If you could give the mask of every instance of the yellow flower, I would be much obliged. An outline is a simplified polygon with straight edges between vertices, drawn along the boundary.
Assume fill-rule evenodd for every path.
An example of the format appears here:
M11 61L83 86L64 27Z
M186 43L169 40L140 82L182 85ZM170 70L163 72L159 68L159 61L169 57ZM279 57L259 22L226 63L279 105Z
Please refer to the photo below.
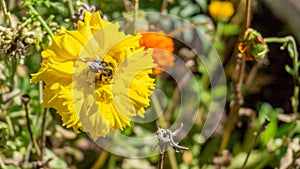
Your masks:
M130 121L133 116L143 116L145 107L150 106L149 100L149 96L154 88L154 79L148 76L152 73L152 68L156 66L153 62L151 49L146 51L139 44L140 35L132 36L119 31L119 24L115 24L102 20L99 13L90 14L89 12L85 12L84 22L78 21L77 30L71 31L62 28L57 35L53 35L53 41L51 46L42 53L43 60L40 69L36 74L32 74L31 82L43 81L45 84L43 92L44 96L43 106L55 108L58 114L62 117L63 125L67 127L72 127L76 132L83 131L88 132L93 139L107 135L110 131L121 130L130 125Z
M227 21L234 13L234 8L232 2L228 1L213 1L209 4L208 9L212 18L216 20L217 21Z

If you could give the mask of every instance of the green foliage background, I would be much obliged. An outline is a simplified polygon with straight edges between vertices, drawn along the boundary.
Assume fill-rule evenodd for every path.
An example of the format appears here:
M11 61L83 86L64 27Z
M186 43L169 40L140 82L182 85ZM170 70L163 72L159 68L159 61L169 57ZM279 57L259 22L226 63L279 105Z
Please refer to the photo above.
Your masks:
M227 119L230 109L230 105L235 98L236 72L232 71L236 64L234 53L244 20L245 0L232 0L236 11L234 15L226 22L214 21L208 11L209 0L169 0L167 8L168 13L182 18L194 23L209 22L196 28L205 33L212 41L219 55L225 69L227 77L227 86L219 86L213 90L207 81L207 75L196 55L192 59L196 66L193 69L199 87L200 97L199 115L194 126L187 136L179 145L189 146L190 150L179 153L172 151L166 155L164 163L165 168L181 169L220 168L241 168L249 150L252 150L245 168L295 168L300 167L299 112L299 64L297 50L299 39L294 40L292 36L282 40L268 38L268 43L278 43L283 45L284 51L280 50L280 46L276 44L269 44L269 53L267 58L263 60L246 62L245 79L242 86L241 92L245 99L232 131L225 151L219 152L226 124L233 119ZM122 168L126 169L141 168L156 168L160 157L152 157L141 159L133 159L117 156L103 150L88 138L84 133L76 134L71 130L62 127L60 118L52 108L46 115L45 130L46 141L44 160L41 161L34 147L29 134L24 106L21 100L22 94L28 94L30 98L30 123L32 127L34 136L40 147L44 110L40 104L40 94L39 85L30 83L30 74L38 71L41 60L40 52L51 43L50 32L56 33L59 28L63 26L69 29L73 29L72 22L68 21L71 17L71 10L77 11L81 6L75 1L69 0L58 1L46 0L12 0L8 1L0 0L5 3L13 23L17 23L18 27L11 28L3 10L0 15L1 48L0 53L0 83L1 87L0 112L0 168L10 169L17 168L34 168L43 165L49 168L105 168L109 169ZM253 0L253 27L269 36L282 37L292 34L291 30L275 17L262 2ZM227 90L227 102L222 122L213 136L204 142L200 134L210 103L212 96L222 97ZM112 21L128 14L122 0L91 0L82 2L101 11L103 15ZM165 115L165 124L172 124L179 110L173 95L176 86L175 82L163 73L158 79L157 86L165 91L171 113ZM162 0L144 0L139 2L139 10L147 12L161 12ZM150 131L156 131L156 122L139 126L135 124L123 131L126 135L142 135L134 129L142 127ZM160 26L167 33L184 27L181 23L171 24L165 23ZM180 34L186 41L190 41L194 37L193 32L187 29ZM259 131L266 117L271 121L261 133L256 141L254 133ZM185 46L175 41L175 55ZM279 24L281 29L275 31L265 23ZM150 22L160 20L159 16L152 15L145 21ZM123 145L128 147L128 152L132 151L129 145ZM48 24L48 30L42 23ZM252 70L257 71L253 78L253 74ZM254 79L247 83L249 77Z

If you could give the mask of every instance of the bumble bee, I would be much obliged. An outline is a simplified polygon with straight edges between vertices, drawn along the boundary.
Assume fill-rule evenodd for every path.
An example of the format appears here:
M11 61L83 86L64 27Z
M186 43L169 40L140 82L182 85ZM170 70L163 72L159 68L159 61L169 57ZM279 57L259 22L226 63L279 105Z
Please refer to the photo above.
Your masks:
M94 60L96 61L88 62L91 72L96 73L96 79L95 77L96 82L101 82L103 80L105 81L110 80L112 79L113 69L113 65L104 61Z

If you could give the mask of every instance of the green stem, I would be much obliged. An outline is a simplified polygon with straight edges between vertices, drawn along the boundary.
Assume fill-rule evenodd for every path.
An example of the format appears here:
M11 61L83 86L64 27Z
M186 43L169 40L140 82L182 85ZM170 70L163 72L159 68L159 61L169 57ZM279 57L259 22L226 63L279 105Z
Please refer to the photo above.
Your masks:
M224 23L221 21L217 23L217 27L216 32L215 34L216 38L220 39L222 36L224 28Z
M11 28L13 28L11 15L10 14L7 10L6 5L4 0L0 0L0 3L2 11L3 11L6 22L7 25Z
M45 135L46 129L46 120L47 114L49 109L47 108L45 108L44 111L42 121L42 125L41 140L41 150L40 148L41 154L41 159L42 163L44 162L44 158L46 147L46 133ZM43 167L45 167L44 165Z
M97 169L102 168L106 161L108 157L108 152L104 150L99 154L99 155L97 159L93 165L92 165L91 169Z
M39 146L38 145L34 135L33 134L30 121L29 114L29 99L31 99L26 96L22 96L22 98L21 99L24 105L25 109L26 117L27 127L31 141L32 142L35 149L36 149L36 153L37 153L40 158L41 156L41 151Z
M270 121L267 117L264 122L259 129L255 134L255 135L254 139L253 139L250 147L247 153L247 155L243 164L241 168L241 169L245 169L247 162L250 156L251 152L253 149L257 141L258 137L262 131L263 132L266 128L267 126L270 122Z
M298 73L299 69L298 62L298 56L297 46L295 40L292 36L287 36L282 38L280 37L276 37L264 38L264 41L267 43L282 43L286 44L287 42L287 46L290 57L293 59L293 65L295 72L298 76L299 77ZM298 78L297 81L300 81Z
M293 111L294 113L299 114L298 108L299 104L299 86L295 85L294 87L294 91L293 95L294 95L292 99L292 103Z
M124 6L126 13L130 13L131 11L131 2L128 0L123 0Z
M164 153L162 153L161 155L160 153L159 166L158 164L158 169L163 169Z
M242 88L243 83L245 68L245 60L241 54L239 53L237 57L236 72L238 72L238 80L235 85L235 89L234 94L235 94L235 98L230 104L230 110L227 122L226 123L225 130L221 143L219 151L219 154L222 154L223 150L225 150L226 149L232 132L236 123L239 110L241 106L242 106L244 101L242 100L244 99L241 91L241 86Z
M72 0L68 0L68 5L70 12L70 16L73 16L74 14L74 6Z
M296 129L299 125L299 120L298 122L297 120L293 122L293 125L291 129L290 130L290 131L287 136L283 138L283 142L282 145L284 146L288 146L289 139L295 134L296 130ZM275 150L274 152L275 152L279 149L280 149L281 146L279 146L278 149Z
M167 7L169 2L167 1L169 0L163 0L161 7L161 13L163 14L167 14Z
M7 167L4 163L1 156L0 157L0 168L7 169Z
M108 169L115 169L116 161L115 155L111 154L109 159L108 162Z
M31 18L29 18L24 21L25 22L20 23L19 28L20 29L26 26L31 20Z
M250 27L250 22L251 8L251 0L246 0L246 8L245 15L245 19L242 32L244 36L245 31Z
M168 156L170 164L172 169L178 169L178 166L176 158L175 153L174 151L167 151ZM154 107L156 114L158 115L159 112L162 112L162 107L161 109L160 103L156 95L154 94L151 96L152 104ZM158 119L159 127L163 128L167 128L168 127L164 116L163 113ZM159 166L163 166L163 161L158 162L162 164L159 164Z
M154 95L151 95L152 105L154 108L157 116L160 114L157 114L163 111L160 105L160 103L156 94L152 94ZM158 117L158 121L159 127L163 128L167 128L167 125L165 117L162 115Z
M175 151L169 151L167 152L169 160L171 167L171 169L178 169L179 168L177 162L175 154Z
M133 1L134 3L134 7L133 14L134 14L133 18L134 16L133 21L132 34L135 34L136 27L135 29L136 25L137 15L138 14L139 6L139 0L135 0Z
M37 17L37 18L41 23L48 33L48 34L52 35L54 33L52 31L44 19L40 16L36 10L37 9L34 9L32 5L27 5L27 7L33 14L33 15Z
M297 46L295 40L292 36L288 36L284 37L276 37L264 38L264 41L267 43L283 43L283 47L287 47L288 52L290 57L293 61L293 67L294 73L292 74L294 81L294 90L293 97L291 100L292 102L293 112L298 115L299 113L298 109L299 105L299 87L300 83L299 72L299 68L300 66L298 62L298 57L299 55L297 50Z
M39 101L41 105L43 102L43 81L39 81L38 85L39 93Z
M7 123L9 127L9 131L11 132L9 132L11 137L14 137L15 135L13 123L12 124L11 118L7 113L5 117Z

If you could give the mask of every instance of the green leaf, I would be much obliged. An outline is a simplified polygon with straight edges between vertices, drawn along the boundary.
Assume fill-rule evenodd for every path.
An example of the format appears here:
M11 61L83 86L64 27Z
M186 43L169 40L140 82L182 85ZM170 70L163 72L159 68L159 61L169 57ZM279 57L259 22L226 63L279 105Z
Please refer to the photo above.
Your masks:
M212 89L212 96L215 98L213 99L217 99L225 96L226 94L227 88L228 87L224 85L222 86L217 86Z
M2 129L7 129L8 127L8 125L6 123L2 122L0 122L0 131L4 130Z
M172 15L176 15L176 17L179 13L181 9L179 6L175 6L177 7L173 7L170 11L171 16Z
M213 45L219 54L221 54L225 51L226 43L225 45L224 41L216 41L212 43L214 44Z
M161 24L162 30L164 30L166 32L170 32L172 29L172 21L170 17L166 17L162 18L160 17L159 19Z
M288 65L285 65L285 69L289 74L293 75L297 74L296 73L293 68Z
M273 109L271 105L267 103L263 103L261 107L259 113L258 122L256 125L257 129L262 125L264 121L267 116L270 120L270 122L267 127L266 130L261 133L259 138L262 145L262 146L266 146L266 144L271 140L269 139L275 138L278 128L278 122L277 115L284 112L283 111L281 108L279 108Z
M199 14L194 16L191 18L191 21L194 23L196 23L206 22L211 19L206 15L202 14Z
M192 29L188 29L183 32L183 36L184 42L191 43L194 37L194 33Z
M191 0L181 0L179 2L181 7L182 6L186 6L191 3L192 3Z
M201 11L206 13L207 11L207 4L208 4L207 0L196 0L197 4L199 4L199 5L203 11Z
M67 164L63 159L59 157L50 150L48 149L46 149L46 157L45 159L53 158L52 159L48 164L50 168L67 168Z
M238 35L240 33L241 29L242 28L238 25L234 24L224 24L223 31L223 35L228 36Z
M211 97L210 92L205 91L201 91L199 92L200 94L200 98L202 102L207 103L207 104L211 102Z
M276 132L276 137L281 137L285 135L286 136L289 134L292 129L294 125L294 123L292 122L288 123L285 123L281 125L278 129L277 134ZM298 133L299 133L299 131L295 131ZM300 125L298 128L299 130Z
M197 6L191 3L192 4L189 4L182 9L180 13L180 16L184 17L188 17L192 15L200 12L200 10L199 6Z
M264 150L260 151L256 150L253 150L250 155L248 161L246 165L246 169L254 169L252 168L258 169L262 168L267 164L270 159L271 161L272 155L268 153L268 152ZM234 158L231 163L231 165L226 169L235 169L240 168L243 164L244 161L246 157L246 153L245 152L241 152L243 153L240 153L236 156Z
M68 12L65 10L64 3L60 2L52 2L50 3L51 7L52 7L58 10L59 12L67 14L66 13Z

